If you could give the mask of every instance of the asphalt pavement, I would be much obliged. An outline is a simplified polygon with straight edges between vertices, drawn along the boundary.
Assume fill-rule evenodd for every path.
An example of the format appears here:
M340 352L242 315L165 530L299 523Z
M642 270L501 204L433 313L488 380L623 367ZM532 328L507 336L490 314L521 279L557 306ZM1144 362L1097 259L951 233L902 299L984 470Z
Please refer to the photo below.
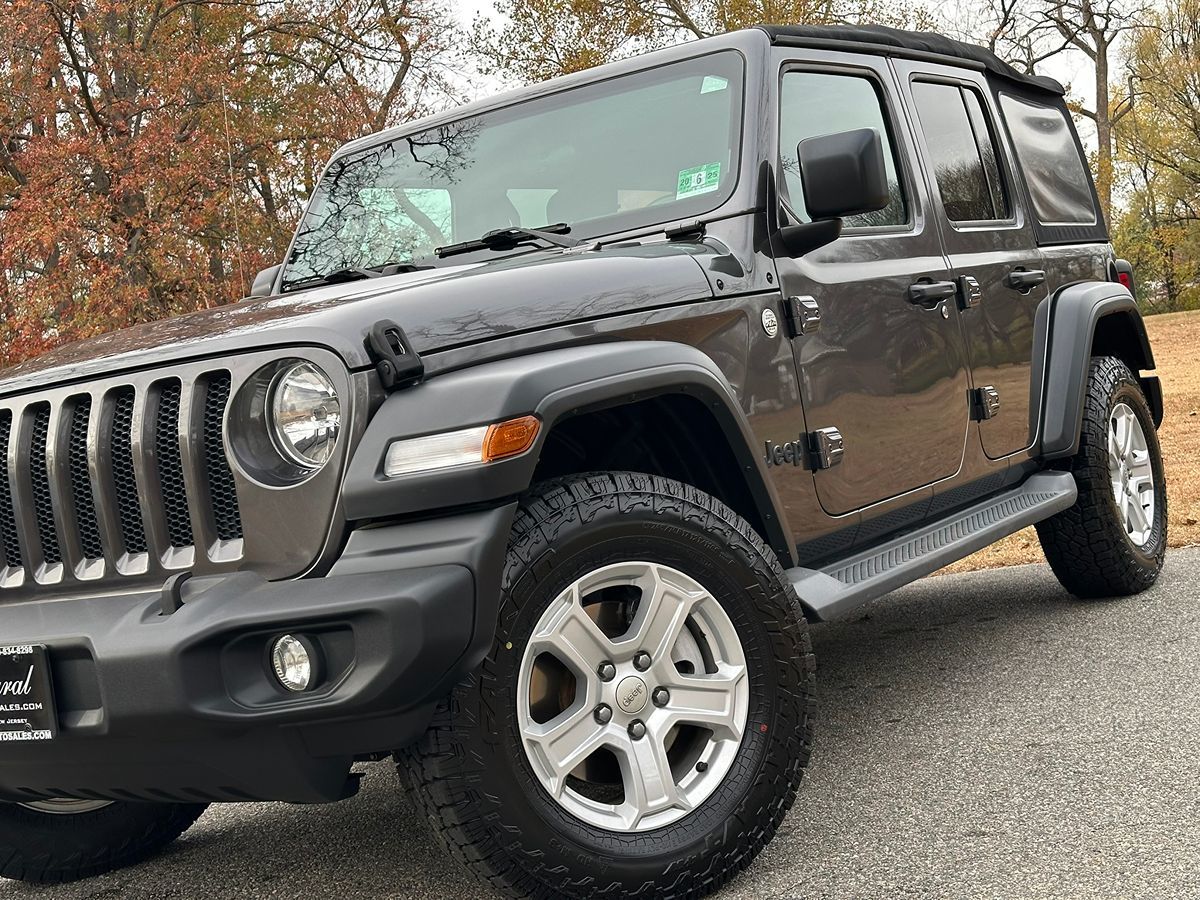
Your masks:
M749 870L718 896L725 900L816 898L1200 897L1200 549L1173 551L1159 586L1136 599L1082 603L1067 596L1044 565L926 579L876 602L852 620L813 629L819 664L820 716L816 754L795 806L777 837ZM461 900L486 896L440 852L397 787L388 763L367 766L363 792L351 801L323 808L248 804L214 807L170 850L149 864L49 891L0 880L0 898L284 898L306 900L386 897Z

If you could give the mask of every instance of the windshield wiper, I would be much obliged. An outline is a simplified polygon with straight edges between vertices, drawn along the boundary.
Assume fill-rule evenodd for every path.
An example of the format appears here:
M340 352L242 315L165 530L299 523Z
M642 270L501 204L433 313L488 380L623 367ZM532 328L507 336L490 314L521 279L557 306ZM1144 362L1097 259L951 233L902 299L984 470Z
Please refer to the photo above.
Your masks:
M538 242L557 247L568 248L581 245L583 241L561 237L571 231L571 226L566 223L558 223L539 229L512 227L489 231L480 238L437 248L434 252L439 258L486 249L497 251L509 250L521 245Z
M371 278L383 277L397 274L428 270L432 266L423 266L407 262L402 263L390 262L374 266L344 268L322 275L314 276L286 285L284 291L291 291L315 286L342 283Z

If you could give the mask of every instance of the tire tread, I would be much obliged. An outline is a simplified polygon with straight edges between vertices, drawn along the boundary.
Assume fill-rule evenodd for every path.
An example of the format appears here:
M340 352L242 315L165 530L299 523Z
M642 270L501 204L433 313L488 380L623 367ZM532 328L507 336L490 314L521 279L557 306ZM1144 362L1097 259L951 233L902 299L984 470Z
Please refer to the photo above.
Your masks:
M207 804L147 803L118 802L96 812L57 816L10 804L0 805L0 877L38 884L59 884L99 875L140 862L158 852L185 832L206 809Z
M519 848L520 835L506 834L492 820L484 774L467 749L466 731L476 725L462 706L460 689L435 714L432 725L418 744L396 753L402 783L417 808L423 811L439 843L472 874L506 896L555 897L657 897L669 900L703 897L720 888L748 865L774 835L792 805L813 745L815 659L798 601L773 554L749 524L721 502L692 486L653 475L628 472L606 472L564 477L545 482L524 498L516 514L502 586L506 604L518 577L552 564L555 541L574 522L587 522L636 510L680 517L731 545L738 545L765 577L776 578L789 606L765 624L770 632L799 627L802 652L780 663L783 688L800 695L801 722L777 722L788 731L788 752L764 763L762 776L772 781L771 801L738 821L728 821L716 850L678 861L658 878L636 886L601 880L560 868L539 867L529 850ZM488 679L493 652L477 677Z
M1108 460L1108 428L1110 407L1115 392L1124 388L1145 422L1149 420L1149 408L1134 375L1120 358L1094 357L1091 362L1078 452L1069 461L1069 471L1074 475L1079 494L1075 505L1035 526L1045 555L1059 582L1076 597L1087 599L1134 595L1153 586L1161 570L1166 548L1166 493L1156 481L1161 530L1151 555L1137 553L1117 519L1111 493ZM1152 428L1146 434L1153 458L1159 455L1157 437Z

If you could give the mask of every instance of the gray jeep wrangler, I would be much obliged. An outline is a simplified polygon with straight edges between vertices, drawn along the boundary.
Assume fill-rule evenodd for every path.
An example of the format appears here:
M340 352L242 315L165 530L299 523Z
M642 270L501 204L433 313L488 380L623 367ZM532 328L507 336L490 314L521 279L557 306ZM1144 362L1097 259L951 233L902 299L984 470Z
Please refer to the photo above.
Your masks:
M0 874L41 883L91 876L144 858L182 833L210 802L336 802L356 792L355 763L394 755L405 787L446 848L481 878L511 895L701 897L726 883L765 847L793 802L813 744L814 668L807 623L832 619L1031 524L1064 588L1081 598L1133 595L1155 582L1166 550L1166 495L1157 435L1163 400L1128 267L1114 258L1083 154L1057 82L1020 74L981 49L928 35L873 28L774 27L737 32L564 78L350 143L331 160L282 265L261 274L250 301L101 337L11 369L0 384Z

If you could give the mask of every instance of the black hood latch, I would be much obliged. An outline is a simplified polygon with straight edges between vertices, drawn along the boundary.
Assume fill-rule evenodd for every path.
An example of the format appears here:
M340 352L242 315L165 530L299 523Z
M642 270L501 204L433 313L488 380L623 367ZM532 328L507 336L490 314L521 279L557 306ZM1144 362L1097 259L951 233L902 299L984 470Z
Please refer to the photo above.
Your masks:
M400 326L389 320L381 320L371 327L367 340L367 347L383 387L388 392L419 383L424 374L423 363Z

